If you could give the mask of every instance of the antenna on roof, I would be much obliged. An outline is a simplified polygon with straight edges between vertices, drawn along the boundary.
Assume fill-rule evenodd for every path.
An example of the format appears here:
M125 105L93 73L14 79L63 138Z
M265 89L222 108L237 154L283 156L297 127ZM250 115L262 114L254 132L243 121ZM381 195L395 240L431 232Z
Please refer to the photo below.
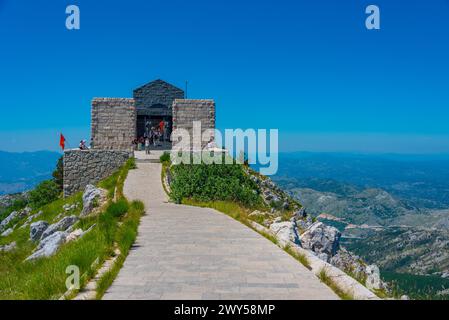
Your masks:
M185 99L187 99L188 95L187 96L188 90L188 81L185 81Z

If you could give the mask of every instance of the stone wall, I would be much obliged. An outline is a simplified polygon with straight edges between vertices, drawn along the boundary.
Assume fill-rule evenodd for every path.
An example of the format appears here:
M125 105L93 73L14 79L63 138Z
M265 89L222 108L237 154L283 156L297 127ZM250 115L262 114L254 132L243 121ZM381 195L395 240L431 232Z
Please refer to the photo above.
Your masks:
M214 100L204 100L182 99L176 99L173 103L173 130L182 128L188 130L192 139L193 139L193 125L194 121L201 121L201 128L202 132L208 129L215 129L215 104ZM203 141L202 146L203 148L208 141ZM173 144L177 143L174 140Z
M96 98L92 100L91 121L91 146L93 149L108 150L124 150L129 151L133 150L132 142L136 135L136 110L133 99L121 98Z
M84 189L88 184L96 184L101 180L109 176L119 168L132 156L132 152L126 151L98 150L68 150L64 152L64 196L69 196Z

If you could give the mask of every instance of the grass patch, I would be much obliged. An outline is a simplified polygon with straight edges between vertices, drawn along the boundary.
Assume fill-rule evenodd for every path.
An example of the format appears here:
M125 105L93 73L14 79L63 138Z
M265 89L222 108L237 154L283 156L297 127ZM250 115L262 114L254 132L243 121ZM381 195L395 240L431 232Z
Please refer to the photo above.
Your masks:
M287 246L283 249L288 253L294 258L307 268L307 269L312 270L310 263L306 255L299 253L295 251L290 247L292 246Z
M331 278L327 273L327 272L323 267L318 275L319 279L325 284L329 287L343 300L354 300L354 298L351 294L346 292L339 288L339 287Z
M8 299L15 300L21 299L34 300L59 299L67 290L65 283L67 277L66 268L71 265L79 266L81 276L81 286L85 285L94 275L97 267L113 254L114 244L118 243L121 250L127 254L136 236L140 216L143 211L143 205L139 203L128 204L123 195L123 184L130 169L134 167L133 158L114 174L98 184L108 190L110 202L116 190L120 197L117 202L108 205L107 210L95 217L82 218L75 227L85 230L95 224L94 228L80 239L63 245L54 256L24 263L25 258L30 255L35 246L29 239L29 227L23 228L18 228L8 237L0 239L0 243L17 241L17 249L7 253L0 253L0 299L4 300ZM34 220L43 220L53 223L56 216L62 213L66 215L80 215L81 205L66 213L62 207L66 204L81 203L82 194L79 193L71 197L64 199L58 199L35 210L31 214L41 210L42 214ZM98 260L98 264L93 263Z
M144 213L144 206L142 202L138 201L133 201L129 207L129 211L122 222L115 235L115 240L118 245L121 252L120 256L117 259L112 269L105 273L97 283L97 299L101 299L106 291L113 282L121 268L131 248L134 243L138 233L138 227L140 218Z
M182 204L200 207L211 208L226 214L239 221L243 222L248 220L248 215L250 210L246 209L241 205L235 202L219 200L215 201L200 201L193 199L183 199Z
M170 153L168 152L164 152L160 157L160 162L162 163L166 162L170 162Z
M105 213L110 215L114 218L119 218L125 215L128 211L129 207L128 203L126 199L122 198L116 202L112 202L107 208Z

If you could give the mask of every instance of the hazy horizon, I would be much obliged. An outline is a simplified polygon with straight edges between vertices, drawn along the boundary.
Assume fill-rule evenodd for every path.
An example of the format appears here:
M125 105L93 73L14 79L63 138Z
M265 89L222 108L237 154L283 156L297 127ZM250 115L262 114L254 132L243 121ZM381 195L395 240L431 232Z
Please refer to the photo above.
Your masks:
M381 11L381 29L373 31L365 28L367 2L344 2L335 0L274 2L270 1L228 1L224 3L205 0L189 1L175 0L167 2L139 0L98 2L79 0L81 29L68 31L65 27L65 4L42 5L36 2L0 0L0 37L6 50L0 50L0 77L2 113L0 120L0 149L15 151L47 149L58 150L60 131L67 137L68 147L76 147L81 139L89 140L90 104L93 97L132 97L132 90L159 77L183 89L188 80L188 98L213 98L216 102L217 129L231 128L280 129L280 151L300 150L417 153L440 153L449 151L449 89L449 62L449 29L447 25L448 1L376 1Z

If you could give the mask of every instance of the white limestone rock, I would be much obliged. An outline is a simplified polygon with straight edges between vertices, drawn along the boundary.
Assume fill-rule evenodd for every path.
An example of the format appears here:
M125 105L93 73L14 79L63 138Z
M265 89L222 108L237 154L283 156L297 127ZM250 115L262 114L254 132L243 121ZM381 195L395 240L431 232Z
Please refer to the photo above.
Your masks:
M39 212L33 215L29 216L22 226L20 227L21 229L27 227L29 224L30 226L31 221L37 218L44 213L42 212L44 211L39 211Z
M375 265L370 265L366 267L367 278L366 279L366 287L371 290L379 290L384 288L383 283L382 281L381 281L379 268Z
M65 231L67 230L76 223L79 219L77 216L71 215L73 216L69 216L65 217L58 222L49 226L42 234L41 239L44 239L48 237L58 231Z
M3 232L6 228L8 224L12 221L17 219L21 219L27 216L31 212L31 208L27 207L23 209L18 211L14 211L0 223L0 232Z
M1 234L2 237L6 237L13 233L13 228L10 228L8 229Z
M39 222L32 223L30 226L30 240L34 242L40 240L44 231L48 229L49 225L46 221L37 221Z
M270 225L270 230L274 232L276 236L282 245L284 246L292 242L295 244L299 245L301 244L297 233L295 224L289 221L285 221L287 222L280 222L274 223Z
M74 241L81 237L84 233L82 229L76 229L69 234L66 239L66 242L69 242Z
M69 233L66 239L66 242L69 242L77 240L81 238L86 234L92 230L96 225L97 224L95 224L90 227L90 228L85 231L84 231L81 229L80 228L73 231Z
M12 243L6 245L0 246L0 252L9 252L15 249L17 246L16 242L12 242Z
M63 231L57 231L44 239L40 242L36 250L33 254L26 258L26 261L29 261L45 257L49 257L55 254L61 245L64 244L67 237L67 233Z
M102 194L101 190L90 184L86 186L86 187L82 197L83 201L83 209L81 213L81 216L86 216L91 213L94 208L95 200L100 198Z
M335 255L339 247L339 245L341 234L336 228L326 225L321 222L315 222L302 234L300 239L301 243L304 248L312 251L319 255L321 254L321 258L323 258L323 253L327 255L327 263L331 257Z

